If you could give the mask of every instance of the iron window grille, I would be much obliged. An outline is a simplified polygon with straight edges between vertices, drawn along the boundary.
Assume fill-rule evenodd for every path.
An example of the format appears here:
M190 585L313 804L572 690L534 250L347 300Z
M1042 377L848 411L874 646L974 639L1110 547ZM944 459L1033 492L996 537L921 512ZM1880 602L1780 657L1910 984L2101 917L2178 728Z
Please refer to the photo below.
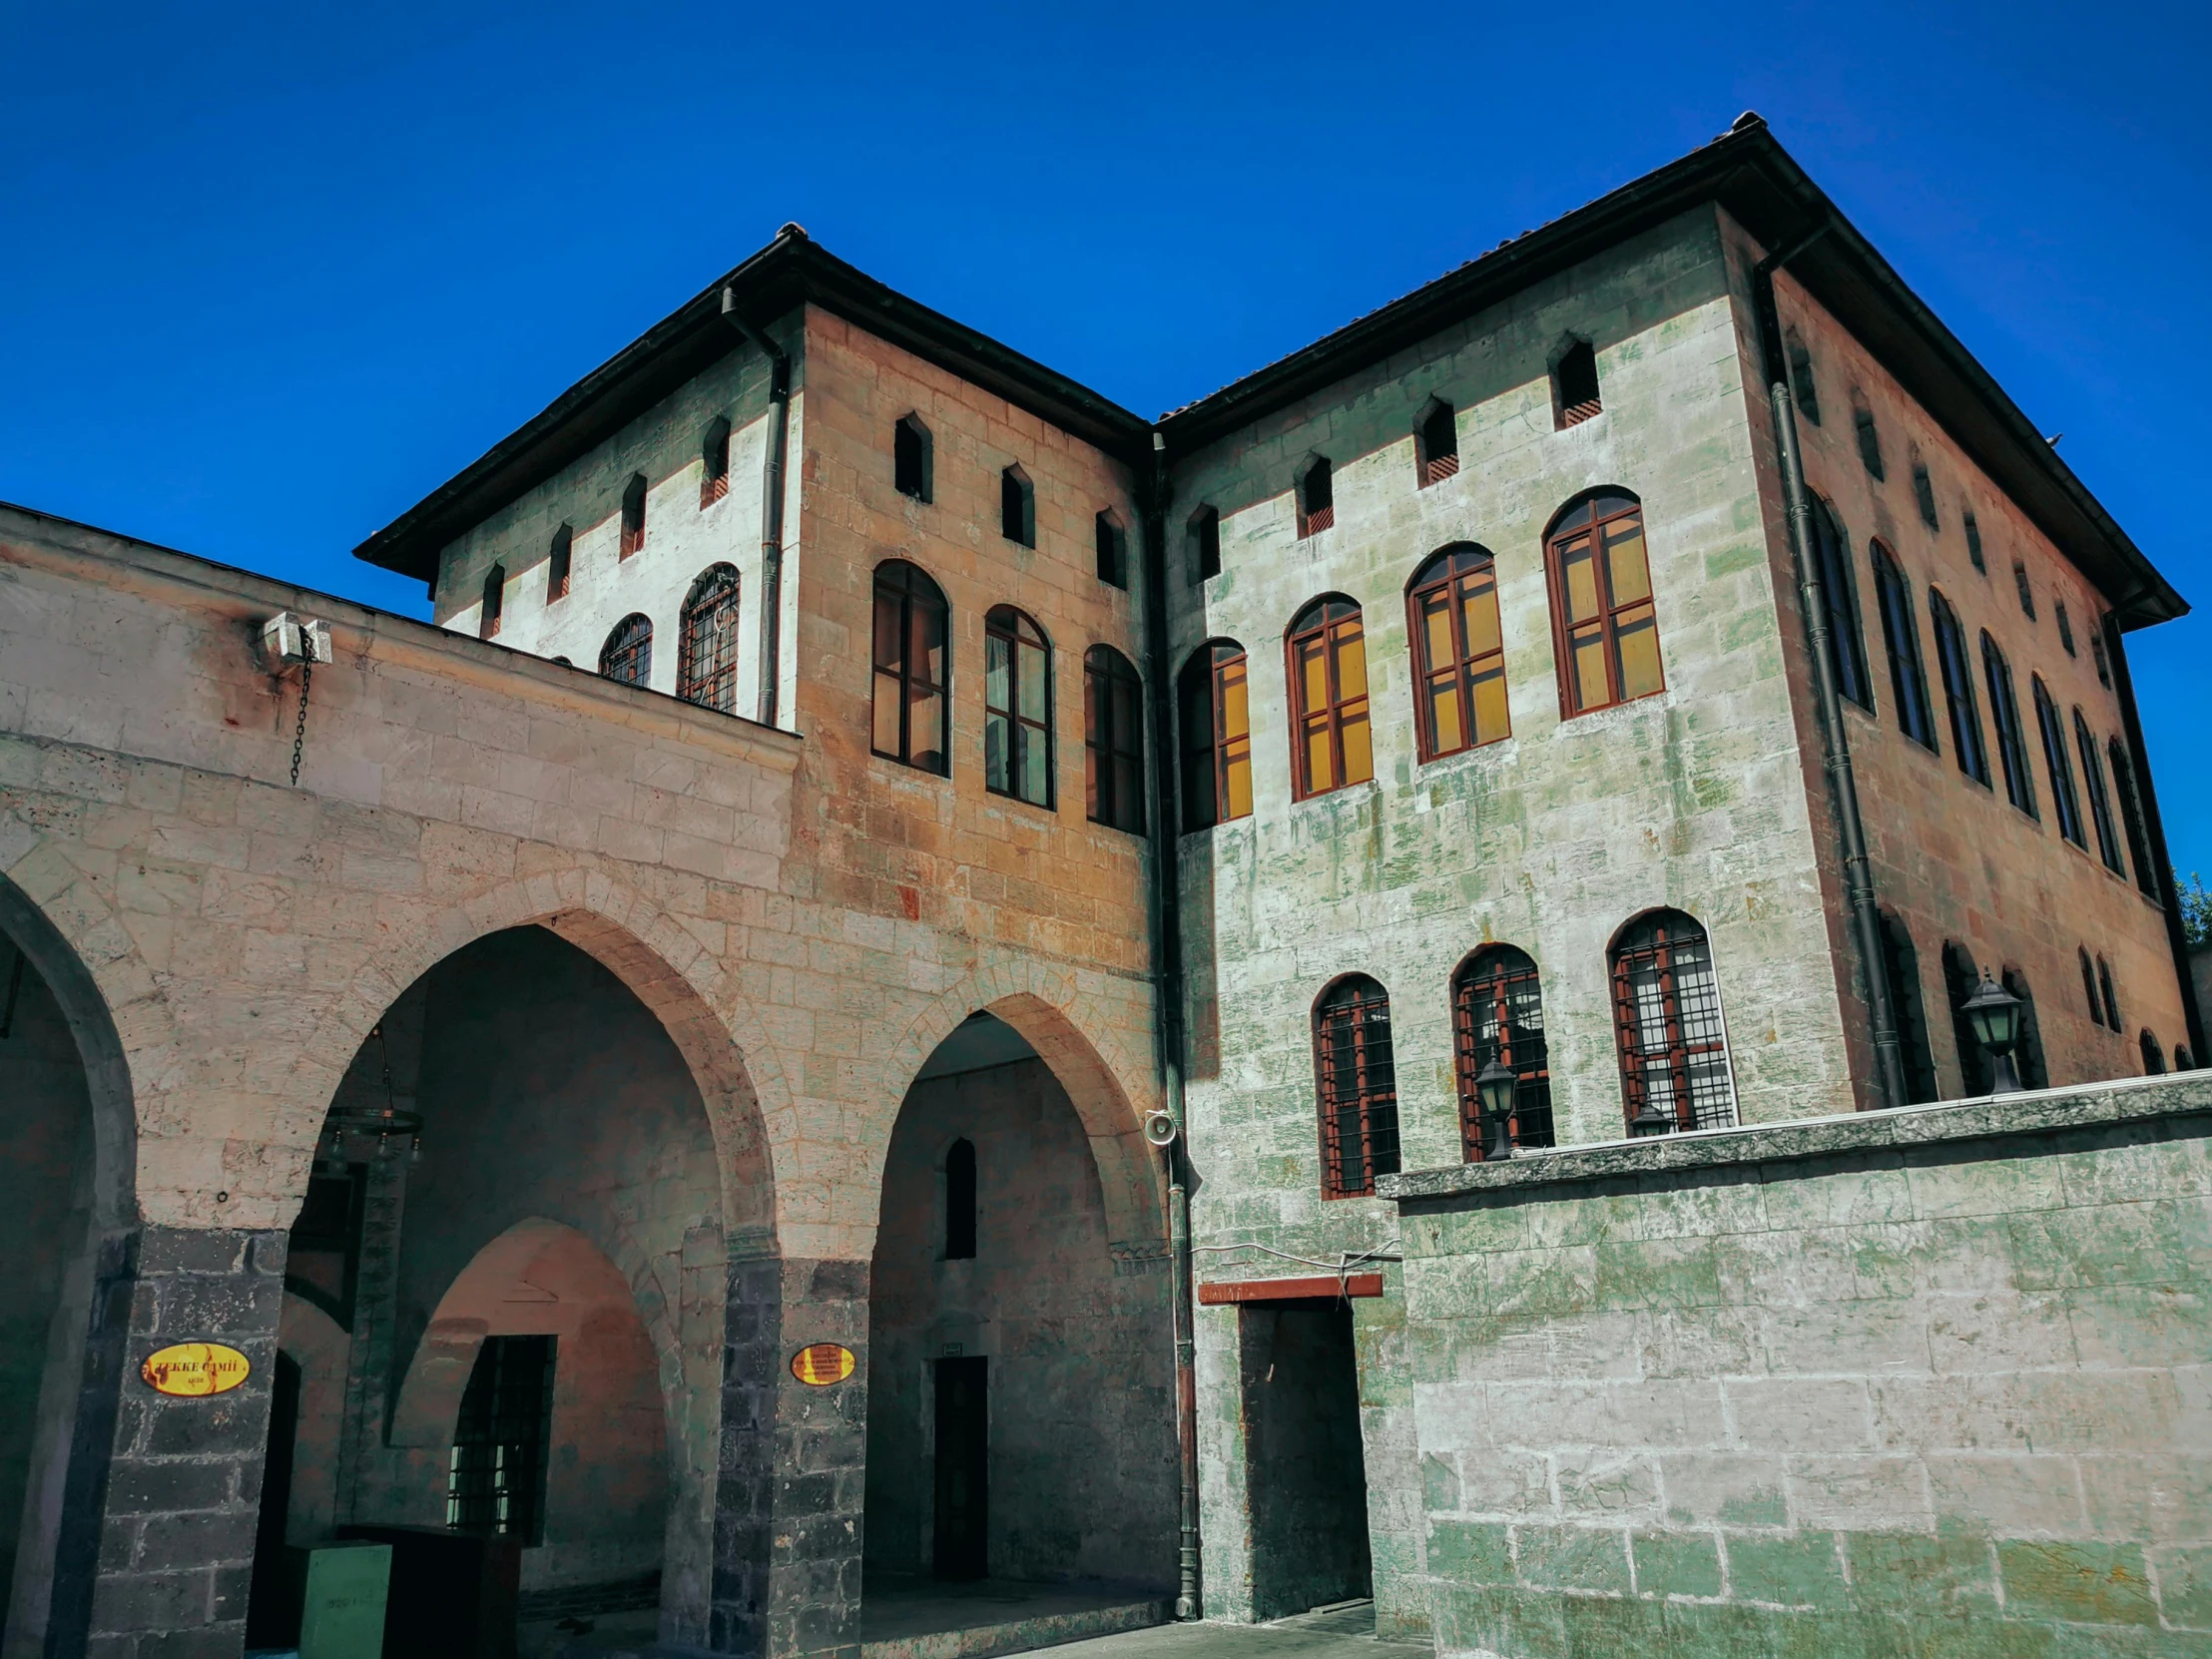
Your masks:
M1494 559L1484 548L1465 546L1436 554L1417 571L1407 596L1408 624L1414 642L1419 689L1416 698L1420 759L1429 761L1509 737L1510 726Z
M1570 507L1555 523L1547 539L1547 560L1563 719L1659 693L1665 689L1641 504L1625 493L1598 492Z
M891 560L877 566L873 582L871 753L937 776L947 776L948 609L940 589L921 570L903 561Z
M543 1541L545 1458L550 1431L556 1341L553 1336L495 1336L484 1339L463 1393L449 1459L446 1525L457 1531L514 1536L531 1545Z
M642 687L648 685L651 673L653 628L649 618L635 613L624 619L611 631L600 655L599 671L603 677L619 683Z
M1326 992L1316 1007L1315 1024L1325 1199L1372 1195L1377 1176L1397 1172L1399 1165L1398 1127L1387 993L1374 979L1355 974L1341 980Z
M1672 1129L1687 1130L1727 1126L1737 1121L1732 1078L1714 962L1704 929L1688 916L1670 911L1650 915L1627 928L1613 948L1612 971L1615 1017L1627 1117L1632 1124L1651 1110Z
M1178 695L1182 749L1181 788L1186 833L1250 816L1252 808L1250 711L1247 656L1242 647L1231 641L1213 641L1195 652L1179 675Z
M1333 597L1311 603L1294 622L1285 643L1291 692L1295 799L1303 800L1372 779L1373 763L1363 624L1360 608L1347 598Z
M1549 1147L1555 1144L1547 1049L1538 971L1532 960L1516 947L1501 945L1484 948L1460 967L1452 983L1456 1067L1464 1159L1470 1163L1482 1157L1481 1103L1475 1081L1493 1056L1516 1075L1511 1140L1519 1147Z
M1051 655L1049 644L1038 625L1025 614L1005 605L987 612L985 634L985 778L987 790L1048 809L1054 805Z
M1090 821L1140 834L1146 826L1143 796L1142 682L1134 668L1113 648L1097 644L1085 654L1085 725L1087 813Z
M694 582L681 613L678 697L726 713L736 713L738 688L738 650L740 634L740 573L726 562L713 565Z

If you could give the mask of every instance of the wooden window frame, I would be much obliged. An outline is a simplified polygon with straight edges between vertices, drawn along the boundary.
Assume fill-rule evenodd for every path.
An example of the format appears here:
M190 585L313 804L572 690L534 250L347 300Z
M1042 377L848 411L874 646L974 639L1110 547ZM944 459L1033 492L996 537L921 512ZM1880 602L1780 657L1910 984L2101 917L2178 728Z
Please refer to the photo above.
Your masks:
M1100 643L1085 653L1086 808L1089 821L1138 835L1145 832L1143 713L1145 699L1142 677L1119 651Z
M1528 954L1508 944L1494 944L1471 953L1454 972L1450 988L1463 1160L1481 1161L1484 1141L1477 1078L1493 1053L1515 1074L1514 1116L1510 1131L1514 1146L1536 1148L1556 1145L1539 970ZM1483 1036L1481 1015L1486 1012L1500 1041ZM1532 1007L1535 1016L1532 1026L1524 1017Z
M634 474L625 486L622 501L618 559L628 559L643 549L646 533L647 499L647 482L643 474Z
M1985 739L1966 650L1962 623L1942 592L1932 586L1929 591L1929 605L1937 648L1938 671L1943 684L1955 758L1960 773L1984 789L1992 789Z
M600 676L621 684L649 688L652 658L653 628L650 618L641 613L631 613L616 624L607 637L600 654L599 670Z
M1054 657L1050 639L1032 617L1013 606L992 606L985 617L985 783L987 793L1050 811L1056 809L1056 760L1054 736ZM1022 711L1028 653L1036 653L1042 660L1043 710L1041 718ZM1005 649L1007 697L1003 706L991 700L989 655L994 642ZM1022 793L1031 744L1042 744L1043 799ZM991 779L989 747L994 724L1005 732L1005 785Z
M738 569L725 562L712 565L694 581L680 614L678 698L731 715L737 713L739 648L742 583Z
M1992 704L1991 717L1995 729L2000 770L2005 780L2007 799L2013 807L2039 823L2040 816L2009 663L1987 630L1980 633L1983 673Z
M1368 686L1364 614L1358 603L1338 593L1315 599L1302 609L1285 638L1285 657L1292 733L1294 801L1304 801L1373 781L1372 701ZM1300 673L1299 652L1309 642L1318 642L1321 650L1327 704L1319 710L1306 708L1305 677ZM1367 772L1359 778L1350 777L1345 738L1348 728L1364 723L1370 732ZM1312 778L1308 747L1311 734L1326 733L1334 782L1317 788ZM1355 642L1360 646L1361 684L1357 692L1348 692L1343 685L1343 658L1347 647ZM1338 606L1345 608L1343 614L1332 614Z
M1643 913L1620 931L1608 952L1616 1043L1623 1089L1625 1121L1632 1126L1648 1095L1654 1057L1663 1064L1674 1105L1674 1130L1730 1126L1737 1121L1733 1068L1719 991L1717 966L1708 931L1692 917L1678 911L1663 910ZM1712 1033L1693 1040L1688 1036L1677 970L1692 945L1702 947L1704 967L1710 979ZM1646 1050L1634 1001L1634 978L1637 967L1647 959L1657 973L1664 1031L1661 1047ZM1726 1100L1715 1107L1700 1107L1691 1062L1717 1054L1719 1074L1726 1082ZM1669 928L1688 936L1669 937ZM1649 943L1639 936L1649 931Z
M1870 543L1870 555L1876 576L1878 601L1900 729L1908 739L1933 753L1939 753L1910 584L1893 551L1878 539Z
M2031 694L2052 791L2057 829L2063 840L2087 853L2087 827L2081 813L2062 716L2038 675L2031 675Z
M950 688L952 644L951 611L941 589L922 569L904 560L884 560L874 568L870 593L871 646L870 753L931 776L950 777ZM930 682L911 663L917 607L935 614L944 668L940 682ZM936 764L915 758L929 752L915 747L912 718L917 693L933 699L937 711ZM875 709L886 694L897 698L899 747L895 753L875 746ZM897 604L897 639L894 660L886 663L880 638L881 607L887 598Z
M1325 1201L1374 1195L1376 1177L1396 1172L1400 1166L1399 1127L1387 990L1370 976L1354 973L1338 978L1315 1000L1313 1023L1323 1196ZM1347 1144L1356 1135L1358 1147Z
M1640 500L1624 491L1610 489L1584 493L1564 507L1545 536L1545 563L1562 721L1664 694L1667 689L1663 651L1656 616L1656 570L1651 550L1650 533ZM1606 527L1633 515L1642 534L1649 595L1620 606L1613 603L1611 567L1602 533ZM1633 698L1622 696L1619 639L1624 614L1644 610L1649 612L1659 684ZM1591 622L1570 625L1566 605L1566 583L1561 561L1561 543L1584 534L1592 538L1593 581L1597 584L1598 616ZM1576 706L1573 656L1575 627L1596 627L1606 674L1606 700ZM1584 501L1593 505L1587 522L1561 527ZM1600 515L1595 509L1596 501L1617 499L1628 504Z
M1488 736L1481 735L1476 718L1475 685L1494 675L1500 683L1501 698L1506 692L1502 621L1500 613L1498 647L1476 655L1467 643L1464 611L1469 589L1486 579L1492 612L1499 611L1495 558L1488 550L1470 543L1442 549L1423 562L1406 591L1405 602L1415 675L1415 723L1419 761L1424 764L1511 737L1509 698L1504 728ZM1446 593L1453 662L1440 667L1428 660L1429 634L1423 623L1423 599L1438 592ZM1440 746L1434 728L1434 698L1443 683L1448 681L1458 704L1465 741L1447 749Z
M1182 832L1193 833L1250 817L1252 754L1249 656L1238 642L1219 639L1202 644L1186 661L1177 681L1179 737L1179 779L1182 797ZM1245 728L1240 735L1227 734L1229 693L1233 685L1244 688ZM1191 718L1194 687L1203 684L1207 716L1203 742L1194 742L1198 725ZM1228 811L1236 793L1232 786L1241 768L1244 783L1245 811ZM1202 816L1196 774L1205 776L1207 810Z

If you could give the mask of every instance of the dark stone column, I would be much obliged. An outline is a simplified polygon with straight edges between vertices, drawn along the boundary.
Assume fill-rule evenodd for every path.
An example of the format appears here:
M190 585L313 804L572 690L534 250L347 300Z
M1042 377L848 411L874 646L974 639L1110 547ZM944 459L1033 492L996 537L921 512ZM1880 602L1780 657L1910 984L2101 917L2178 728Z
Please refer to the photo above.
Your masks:
M715 1590L710 1641L716 1651L775 1659L857 1658L866 1412L867 1263L857 1261L770 1260L732 1263L723 1397L722 1461L718 1477ZM800 1349L816 1343L838 1343L855 1353L855 1374L840 1384L813 1387L795 1379L789 1362Z
M191 1230L152 1226L103 1245L72 1450L48 1652L99 1659L234 1659L242 1652L280 1310L286 1235L280 1231ZM225 1344L246 1353L252 1369L246 1383L218 1395L181 1399L158 1394L141 1380L140 1365L159 1348L193 1340Z

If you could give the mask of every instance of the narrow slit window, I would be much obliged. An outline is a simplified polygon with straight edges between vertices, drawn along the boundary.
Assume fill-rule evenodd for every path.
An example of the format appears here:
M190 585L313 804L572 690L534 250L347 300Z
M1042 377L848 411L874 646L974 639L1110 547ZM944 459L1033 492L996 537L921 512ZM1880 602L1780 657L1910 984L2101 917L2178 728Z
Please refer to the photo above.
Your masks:
M1928 466L1916 456L1913 466L1913 482L1917 506L1925 526L1932 532L1939 530L1939 518L1932 477Z
M1970 562L1978 573L1987 575L1984 551L1976 517L1971 508L1962 510L1962 525Z
M1786 330L1786 352L1795 404L1800 417L1817 426L1821 424L1821 414L1811 354L1795 327Z
M737 712L740 576L735 566L720 562L703 573L691 587L680 616L678 696L687 701L727 713Z
M2054 813L2062 838L2085 849L2087 844L2061 718L2039 676L2031 676L2031 693L2053 798Z
M1302 540L1334 526L1333 469L1327 457L1315 457L1299 476L1296 485L1297 513L1297 534Z
M1510 733L1494 558L1486 549L1469 545L1438 552L1419 568L1408 591L1408 621L1415 647L1417 734L1421 759L1426 762L1509 737Z
M530 1546L543 1541L545 1456L550 1435L557 1338L549 1335L485 1337L462 1394L449 1456L446 1527L459 1532L511 1536Z
M1595 417L1602 409L1599 378L1593 345L1589 341L1574 341L1559 357L1552 373L1555 409L1555 429L1564 429Z
M2086 947L2077 947L2077 958L2088 1015L2092 1023L2101 1027L2105 1024L2094 967Z
M618 623L608 636L600 656L599 671L603 677L618 683L642 687L650 684L653 630L650 619L641 614L634 613Z
M1146 826L1142 725L1144 697L1141 679L1125 657L1108 645L1091 646L1085 657L1085 731L1087 812L1090 821L1135 833L1142 833Z
M2009 803L2031 817L2039 817L2009 664L1986 631L1980 635L1984 677L1990 700L1998 757Z
M943 1259L948 1260L971 1260L977 1256L978 1178L976 1150L969 1140L962 1138L954 1141L946 1153L944 1170L945 1214Z
M2164 1074L2167 1068L2155 1035L2146 1027L2139 1034L2138 1043L2144 1075L2155 1076Z
M1294 621L1286 643L1292 706L1295 795L1302 800L1372 779L1373 763L1363 621L1361 608L1348 599L1335 597L1314 602Z
M1112 511L1100 511L1095 520L1096 552L1096 573L1098 580L1118 589L1126 590L1129 583L1127 534Z
M645 538L647 481L641 473L632 476L624 490L621 508L619 558L627 558L642 550Z
M894 423L893 440L894 486L899 492L924 504L932 500L932 445L930 432L914 414L909 413Z
M2124 879L2127 872L2113 818L2098 747L2087 725L2079 706L2072 710L2072 726L2100 861Z
M506 577L503 565L495 563L485 575L481 592L479 626L479 638L485 640L494 639L499 633L502 620L504 590Z
M1250 816L1252 809L1251 748L1248 660L1244 649L1233 641L1218 640L1198 648L1179 675L1178 695L1182 749L1181 786L1184 830L1193 831Z
M1907 924L1897 912L1884 907L1878 916L1884 975L1892 1008L1909 1104L1932 1103L1940 1097L1919 976L1918 955Z
M703 440L702 452L703 468L699 505L703 509L725 498L730 489L731 445L731 423L726 417L718 417L708 428Z
M1537 968L1526 953L1510 945L1492 945L1477 952L1463 963L1452 980L1452 1004L1463 1155L1466 1162L1478 1161L1482 1154L1481 1106L1476 1080L1493 1057L1515 1074L1515 1087L1511 1139L1517 1147L1551 1147L1555 1142L1543 1008Z
M1871 409L1863 402L1854 401L1854 424L1860 456L1867 473L1878 481L1883 480L1886 475L1876 418Z
M1826 502L1816 499L1812 507L1816 566L1821 581L1823 608L1828 626L1829 648L1840 695L1872 714L1875 709L1875 699L1867 661L1860 606L1846 534Z
M1023 612L1000 605L987 612L985 632L985 780L987 790L1048 809L1053 806L1054 783L1051 663L1050 646L1038 625Z
M1417 426L1415 435L1416 459L1419 486L1424 488L1455 475L1459 468L1455 414L1450 405L1432 397Z
M2031 621L2037 619L2033 594L2023 560L2015 559L2012 566L2017 598L2022 613Z
M2110 663L2101 628L2091 633L2090 640L2093 663L2100 686L2111 689L2112 683Z
M1990 1058L1974 1033L1973 1023L1964 1010L1981 976L1968 949L1953 939L1942 946L1941 960L1947 1001L1950 1009L1954 1050L1960 1070L1961 1099L1989 1094L1993 1082Z
M570 590L571 564L573 545L573 528L564 522L553 534L548 551L546 603L550 604L567 596Z
M1001 481L1001 505L1002 533L1004 538L1024 546L1034 547L1036 543L1034 489L1025 472L1016 464L1003 469Z
M1886 647L1900 726L1909 739L1932 751L1938 749L1928 694L1916 615L1909 586L1893 555L1879 540L1871 545Z
M2127 844L2139 891L2155 901L2160 897L2157 876L2149 854L2145 823L2137 790L2134 770L2127 750L2117 736L2107 742L2107 754Z
M1960 772L1986 789L1991 783L1983 732L1961 624L1941 592L1931 587L1929 601L1955 756Z
M2105 1017L2104 1022L2114 1033L2124 1029L2117 1000L2113 976L2107 959L2099 955L2097 959L2097 971L2098 987Z
M1339 1198L1373 1194L1377 1177L1399 1169L1398 1127L1388 998L1379 982L1357 973L1336 982L1317 1003L1314 1018L1322 1141L1324 1197Z
M1679 911L1658 911L1626 927L1610 952L1615 1020L1627 1121L1663 1124L1668 1131L1728 1126L1736 1121L1732 1076L1713 958L1704 928Z
M871 753L940 777L948 775L947 723L948 719L948 611L942 592L928 576L906 561L892 560L877 566L873 580Z
M2078 656L2069 614L2063 600L2054 600L2054 623L2063 649L2070 658Z
M2033 992L2022 972L2017 967L2005 966L1999 976L2000 986L2022 1004L2014 1055L2018 1078L2027 1089L2040 1089L2048 1086L2048 1074Z
M1200 583L1221 573L1220 517L1217 508L1202 505L1189 520L1190 561L1193 584Z
M1632 495L1601 491L1571 506L1555 522L1547 537L1547 558L1563 719L1664 691L1651 572L1640 505Z

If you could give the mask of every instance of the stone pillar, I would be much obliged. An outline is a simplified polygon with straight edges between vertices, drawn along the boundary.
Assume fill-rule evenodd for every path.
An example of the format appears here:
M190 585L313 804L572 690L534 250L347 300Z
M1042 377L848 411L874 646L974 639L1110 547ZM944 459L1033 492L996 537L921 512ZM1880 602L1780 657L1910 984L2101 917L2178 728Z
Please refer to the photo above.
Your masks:
M364 1157L362 1211L338 1455L335 1514L340 1523L379 1516L362 1513L361 1493L374 1479L372 1460L384 1447L396 1362L397 1290L409 1144L402 1140L398 1150L371 1151Z
M236 1659L243 1647L281 1304L286 1235L281 1231L196 1230L151 1226L110 1240L102 1248L73 1446L48 1652L110 1659ZM252 1369L246 1383L220 1394L190 1399L158 1395L141 1380L140 1365L161 1347L194 1340L224 1344L246 1353Z
M710 1642L715 1651L784 1659L832 1654L852 1659L858 1652L865 1442L869 1266L855 1260L732 1260L723 1394L722 1455L717 1484L715 1590ZM798 1350L816 1343L841 1343L857 1358L852 1378L831 1386L799 1382L789 1364Z

